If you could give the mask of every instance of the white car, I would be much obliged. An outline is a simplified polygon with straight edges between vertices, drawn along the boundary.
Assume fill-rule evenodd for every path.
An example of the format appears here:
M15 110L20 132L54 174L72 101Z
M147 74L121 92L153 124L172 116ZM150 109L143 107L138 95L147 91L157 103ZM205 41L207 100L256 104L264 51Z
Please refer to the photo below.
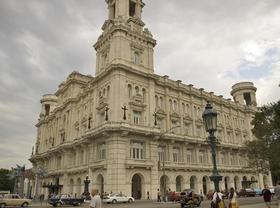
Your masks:
M103 202L110 203L114 204L120 202L126 202L130 203L134 202L134 198L132 197L128 197L122 194L111 194L107 196L104 196L103 198Z
M275 194L275 187L273 186L271 186L268 188L272 194Z

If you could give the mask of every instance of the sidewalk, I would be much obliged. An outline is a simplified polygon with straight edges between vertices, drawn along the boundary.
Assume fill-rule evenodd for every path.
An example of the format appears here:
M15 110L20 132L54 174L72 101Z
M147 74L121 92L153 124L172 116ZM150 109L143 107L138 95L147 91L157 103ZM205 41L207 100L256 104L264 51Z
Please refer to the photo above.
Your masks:
M265 203L257 203L259 204L255 204L251 205L253 204L249 205L241 205L240 208L266 208L266 207ZM277 207L277 202L273 201L272 200L271 207L272 208L277 208L278 206Z

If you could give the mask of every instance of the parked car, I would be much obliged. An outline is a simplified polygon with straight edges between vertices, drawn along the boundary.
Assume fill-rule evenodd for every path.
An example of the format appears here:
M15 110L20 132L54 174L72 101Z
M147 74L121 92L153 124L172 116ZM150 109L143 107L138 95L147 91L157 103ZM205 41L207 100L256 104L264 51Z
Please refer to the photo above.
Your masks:
M195 193L194 192L192 189L186 189L181 192L181 198L180 203L182 208L186 208L199 207L201 203L203 200L203 196Z
M84 199L82 198L74 198L67 194L62 194L64 195L60 195L50 198L48 201L48 203L52 205L54 207L59 207L65 205L80 206L84 201Z
M262 189L258 188L254 188L253 190L255 191L257 196L262 196Z
M181 192L170 191L169 193L168 191L168 201L180 201L181 199Z
M238 193L238 197L255 197L256 196L256 192L252 189L247 189L249 188L245 189L240 189L240 191Z
M129 197L123 194L110 194L108 195L103 197L103 202L110 203L114 204L120 202L126 202L130 203L134 202L134 198L133 197Z
M0 207L3 208L9 206L9 207L12 206L16 206L27 207L31 204L31 200L30 199L22 198L17 194L5 194L4 196L0 198Z

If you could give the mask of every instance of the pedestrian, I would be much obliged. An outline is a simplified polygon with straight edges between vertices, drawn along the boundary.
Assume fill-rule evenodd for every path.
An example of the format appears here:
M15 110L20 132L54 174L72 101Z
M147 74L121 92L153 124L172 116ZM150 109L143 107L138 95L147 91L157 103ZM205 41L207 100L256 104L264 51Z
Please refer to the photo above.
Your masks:
M157 202L161 202L161 194L159 189L157 189Z
M265 203L267 207L267 208L271 208L271 202L272 194L270 190L268 189L268 185L266 184L265 183L264 188L262 191L263 198Z
M279 182L278 180L277 185L275 188L275 195L277 199L278 204L278 208L280 208L280 180Z
M90 208L102 208L102 203L99 193L98 195L98 190L93 188L91 192L91 197L92 195L90 203Z
M150 195L148 190L147 193L147 200L150 200Z
M213 195L213 198L211 202L211 208L225 208L225 204L223 200L223 194L220 192L215 191Z
M230 187L229 198L229 208L239 208L239 207L238 203L236 199L237 195L233 187L231 189Z

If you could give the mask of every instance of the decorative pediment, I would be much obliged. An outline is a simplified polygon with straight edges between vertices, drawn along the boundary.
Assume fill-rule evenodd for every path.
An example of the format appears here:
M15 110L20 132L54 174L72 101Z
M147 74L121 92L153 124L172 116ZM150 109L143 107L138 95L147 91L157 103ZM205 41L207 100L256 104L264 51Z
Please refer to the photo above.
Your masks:
M87 121L87 120L84 116L81 121L82 125L85 125Z
M140 18L136 17L130 17L127 21L128 23L132 22L140 26L144 27L145 25L145 24Z
M157 108L156 111L157 115L163 117L166 115L166 114L163 109L159 108Z
M218 123L217 128L218 130L222 130L223 128L222 124L220 123Z
M74 123L74 127L77 128L79 127L79 122L77 121Z
M203 126L203 120L201 118L197 118L199 119L196 119L195 123L197 124L195 125L202 126Z
M185 120L183 121L191 122L193 119L188 115L184 115L183 119Z
M178 113L176 112L172 112L170 116L173 118L175 118L179 119L180 117Z
M134 109L141 111L145 110L143 109L148 105L144 104L142 95L140 94L136 94L129 103L131 108Z
M65 133L65 129L63 128L62 128L58 131L62 134L63 133Z
M248 131L246 130L241 131L243 132L243 135L248 135Z
M102 26L102 30L104 30L102 31L107 30L105 29L111 25L113 25L113 20L106 20Z
M234 129L230 126L228 125L227 124L226 129L228 132L232 132L233 130Z
M105 104L108 105L108 98L106 97L101 97L99 100L99 105Z
M235 128L236 133L241 133L241 129L237 127L236 130Z
M108 105L108 98L102 97L101 99L100 97L99 104L96 109L97 109L98 113L103 114L104 113L106 108Z

